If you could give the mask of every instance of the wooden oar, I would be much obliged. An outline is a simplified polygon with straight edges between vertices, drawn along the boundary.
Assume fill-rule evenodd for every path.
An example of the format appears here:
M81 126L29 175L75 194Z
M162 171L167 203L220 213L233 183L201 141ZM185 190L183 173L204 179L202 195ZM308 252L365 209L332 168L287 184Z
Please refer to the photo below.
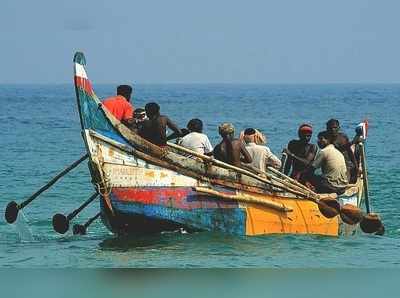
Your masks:
M269 176L273 179L277 180L284 184L290 183L291 187L303 192L304 198L313 202L317 204L320 211L324 216L328 218L332 218L340 214L341 209L340 204L336 199L337 195L332 196L330 195L324 195L318 194L309 189L305 186L297 181L275 169L271 167L268 167L268 170L282 178L280 179L273 175L260 171L265 175Z
M95 216L91 218L83 225L79 224L75 224L73 227L73 234L75 235L79 234L82 235L86 235L87 231L87 229L92 222L96 220L96 219L100 217L101 213L102 212L98 212Z
M360 150L361 148L360 153L362 170L363 180L364 194L366 211L368 213L372 212L370 211L369 192L369 187L368 182L367 169L365 153L365 148L363 144L359 142Z
M283 212L292 212L293 208L285 206L284 204L275 202L271 200L264 198L255 197L247 194L246 195L228 194L217 191L212 189L201 187L193 187L193 190L198 191L196 192L204 193L209 195L216 196L220 198L230 200L242 202L259 204L278 211Z
M287 182L283 180L268 174L269 173L261 172L268 178L268 180L253 173L244 169L233 166L222 162L215 159L198 153L186 148L170 143L168 143L169 146L207 161L214 163L214 164L225 168L234 170L238 172L249 176L263 182L273 186L315 202L318 206L322 214L328 218L331 218L338 215L340 211L340 204L335 199L327 198L322 198L307 188L303 185L297 182L292 184ZM283 174L278 171L274 169L274 170L283 175ZM287 177L286 175L283 176Z
M66 216L62 214L58 213L54 215L52 221L53 227L55 231L61 234L65 234L69 229L69 225L70 221L95 199L98 195L97 191L96 193L92 194L90 198L85 201L82 205Z
M183 152L199 158L203 160L211 163L226 169L233 170L241 174L243 174L262 182L271 184L271 182L253 173L242 168L237 167L220 161L212 157L201 154L181 146L171 143L168 142L168 146ZM277 185L272 185L275 186Z
M42 193L48 189L62 177L64 176L73 169L77 166L89 156L86 154L70 165L58 174L42 187L23 202L19 204L14 201L9 202L6 208L5 213L5 218L8 223L14 223L17 218L19 211L21 210L38 197Z
M360 227L363 232L368 233L376 233L383 236L385 229L383 223L377 214L371 212L369 196L369 189L368 178L366 158L365 147L363 143L359 143L360 148L361 148L360 152L363 180L365 204L367 214L362 216L363 217L360 223Z

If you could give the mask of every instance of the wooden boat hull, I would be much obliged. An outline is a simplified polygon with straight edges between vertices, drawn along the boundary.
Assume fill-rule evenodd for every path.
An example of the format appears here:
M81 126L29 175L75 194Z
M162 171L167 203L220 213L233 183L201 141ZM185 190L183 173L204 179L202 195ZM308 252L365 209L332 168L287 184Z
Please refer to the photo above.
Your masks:
M75 57L75 84L84 142L90 158L89 165L93 183L101 195L102 218L106 226L112 231L119 234L131 233L138 234L184 229L190 231L214 231L239 235L294 234L312 234L336 236L342 233L349 234L354 232L355 227L344 224L339 217L327 218L322 215L316 203L298 195L294 192L287 192L274 186L254 174L232 170L228 165L219 166L178 152L173 148L163 149L150 143L131 132L102 107L101 103L95 95L86 74L83 55L78 53ZM356 185L356 190L341 197L342 204L349 203L360 206L362 186ZM198 192L199 187L205 188L220 195Z
M292 234L313 234L335 236L342 234L352 234L356 227L345 224L337 217L330 219L323 216L314 202L303 199L263 194L250 193L251 195L281 203L294 210L290 212L282 212L257 204L239 202L231 200L221 200L220 198L197 193L192 187L205 186L204 182L150 164L138 158L123 152L121 149L104 142L107 137L103 136L102 140L94 137L87 131L86 136L92 157L94 161L102 160L101 170L108 181L109 189L103 196L104 200L109 200L111 208L106 204L102 204L104 219L111 231L118 233L127 233L142 234L173 230L184 229L190 231L215 231L239 235ZM341 197L342 204L348 203L359 205L358 194L357 190L353 195ZM207 185L221 192L231 194L241 193L235 189L212 185Z

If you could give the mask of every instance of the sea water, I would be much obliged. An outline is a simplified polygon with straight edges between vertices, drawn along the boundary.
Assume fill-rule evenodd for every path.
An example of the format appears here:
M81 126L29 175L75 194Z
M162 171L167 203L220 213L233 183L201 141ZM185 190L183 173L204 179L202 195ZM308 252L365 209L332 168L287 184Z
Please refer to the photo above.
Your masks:
M400 267L400 185L400 136L399 131L400 85L235 85L231 84L185 85L135 85L133 101L134 107L143 107L146 102L154 101L160 104L162 112L183 128L191 118L203 119L204 129L214 146L218 141L217 127L222 122L233 122L237 132L248 127L258 128L267 135L268 145L275 154L279 155L290 139L297 138L297 127L306 121L314 126L313 142L316 143L316 134L324 129L326 121L331 118L339 119L344 132L352 138L356 124L368 118L370 126L366 148L369 171L370 197L373 210L381 215L386 228L385 236L360 234L349 237L335 237L282 235L251 237L241 237L210 232L188 233L177 232L143 237L118 238L110 233L98 220L90 226L86 236L75 236L70 232L62 236L52 230L51 218L56 213L70 213L93 193L86 161L24 209L25 220L19 228L6 223L2 214L10 200L21 202L60 171L86 152L80 134L80 127L73 84L59 85L0 85L0 267L256 267L279 268L329 268ZM83 223L98 212L98 204L94 203L77 216L72 223ZM99 98L115 94L115 85L93 85Z

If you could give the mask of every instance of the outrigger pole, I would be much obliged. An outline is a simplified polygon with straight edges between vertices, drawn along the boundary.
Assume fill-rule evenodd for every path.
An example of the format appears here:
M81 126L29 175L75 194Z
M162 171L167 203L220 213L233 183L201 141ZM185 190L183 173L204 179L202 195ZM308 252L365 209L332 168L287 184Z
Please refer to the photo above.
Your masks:
M90 224L98 218L100 217L101 213L102 212L98 212L95 216L91 218L84 224L83 225L79 224L75 224L73 227L73 234L75 235L79 234L80 235L85 235L88 227Z
M69 224L72 219L77 215L87 206L98 197L98 193L97 191L90 196L84 203L72 212L66 216L62 214L58 213L54 215L52 221L53 227L55 231L61 234L65 234L69 229Z
M29 204L34 200L42 193L48 189L62 177L66 175L69 172L76 167L83 161L88 158L88 154L85 154L79 159L70 165L58 174L36 192L27 199L20 204L19 204L14 201L9 202L6 208L5 213L5 218L7 222L11 224L15 222L18 216L19 211L21 210Z
M375 233L378 235L383 235L385 231L384 226L377 213L371 213L371 209L369 197L369 190L366 159L365 147L363 143L360 143L359 145L361 149L361 161L363 181L365 204L367 214L365 215L360 223L360 228L366 233Z

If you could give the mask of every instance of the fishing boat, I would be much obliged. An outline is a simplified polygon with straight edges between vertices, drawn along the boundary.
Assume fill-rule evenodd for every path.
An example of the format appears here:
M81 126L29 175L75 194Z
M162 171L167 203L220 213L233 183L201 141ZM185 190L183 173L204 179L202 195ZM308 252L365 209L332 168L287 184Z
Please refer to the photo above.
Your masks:
M74 55L75 87L83 139L89 158L89 168L93 184L100 195L101 220L109 230L117 234L144 234L183 229L187 231L210 231L249 236L271 234L312 234L334 236L354 233L359 221L340 213L343 206L361 208L363 199L363 180L361 176L355 184L349 186L344 194L338 197L334 194L317 194L291 178L272 168L262 174L254 172L249 169L239 168L189 150L175 144L169 144L165 147L160 147L145 140L116 119L103 105L95 93L86 71L86 60L83 53L79 52Z

